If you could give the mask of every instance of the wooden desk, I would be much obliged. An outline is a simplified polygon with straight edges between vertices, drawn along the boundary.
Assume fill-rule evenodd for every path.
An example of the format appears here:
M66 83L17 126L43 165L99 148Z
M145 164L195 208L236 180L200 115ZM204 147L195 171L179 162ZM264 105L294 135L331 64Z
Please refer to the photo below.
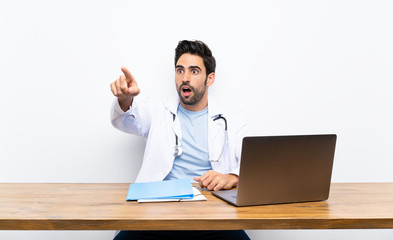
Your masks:
M203 192L209 201L201 202L150 203L139 204L135 202L126 202L125 199L129 184L57 184L53 183L37 184L14 184L2 183L0 187L0 230L136 230L203 230L246 229L348 229L393 228L393 183L332 183L329 201L247 207L234 207L216 198L209 192Z

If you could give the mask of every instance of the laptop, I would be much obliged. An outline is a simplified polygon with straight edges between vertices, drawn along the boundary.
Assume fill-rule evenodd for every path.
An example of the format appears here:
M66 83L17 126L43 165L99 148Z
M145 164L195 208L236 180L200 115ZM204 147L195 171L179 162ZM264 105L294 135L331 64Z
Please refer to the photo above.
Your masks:
M228 190L212 191L212 194L236 206L244 206L315 201L327 200L329 196L332 170L337 135L333 134L328 134L324 135L269 136L253 137L245 137L243 140L239 178L238 189Z

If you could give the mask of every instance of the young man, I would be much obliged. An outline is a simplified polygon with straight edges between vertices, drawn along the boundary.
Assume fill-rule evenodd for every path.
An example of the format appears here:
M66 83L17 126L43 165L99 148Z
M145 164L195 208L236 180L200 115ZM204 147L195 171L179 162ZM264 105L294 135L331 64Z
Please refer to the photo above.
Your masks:
M175 52L175 78L178 95L162 101L154 101L137 97L140 91L136 81L132 75L124 66L121 70L125 73L111 84L111 92L117 97L112 108L111 114L112 124L121 131L145 137L147 141L144 157L136 182L158 181L181 178L188 178L197 182L202 187L212 190L229 189L237 185L239 172L241 147L243 137L250 134L250 128L244 120L239 109L220 103L208 94L209 87L214 83L216 62L209 48L202 41L189 41L185 40L179 42ZM215 239L249 239L243 231L223 231L215 232L207 231ZM127 235L140 233L122 231L116 238ZM197 234L188 231L183 233L177 232L168 232L165 234Z

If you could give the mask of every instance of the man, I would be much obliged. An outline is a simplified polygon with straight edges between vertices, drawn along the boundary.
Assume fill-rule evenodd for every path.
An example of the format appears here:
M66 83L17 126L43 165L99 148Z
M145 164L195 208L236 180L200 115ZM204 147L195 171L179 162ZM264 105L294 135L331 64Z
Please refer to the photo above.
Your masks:
M214 83L216 62L209 48L202 41L189 41L185 40L179 42L175 52L175 79L178 96L161 101L153 101L136 97L141 92L136 81L126 67L120 68L124 74L111 84L111 91L116 98L111 113L112 124L121 131L145 137L147 141L144 157L136 182L157 181L182 178L187 178L198 182L200 186L211 190L230 189L237 185L240 162L241 145L243 137L250 134L250 127L246 124L240 111L232 106L226 106L216 100L208 94L209 87ZM178 234L167 237L171 238L185 234L192 236L206 233L214 239L249 239L243 231L187 231L185 232L159 232L161 240L165 234ZM138 239L140 232L122 231L115 239ZM205 234L201 239L206 239Z

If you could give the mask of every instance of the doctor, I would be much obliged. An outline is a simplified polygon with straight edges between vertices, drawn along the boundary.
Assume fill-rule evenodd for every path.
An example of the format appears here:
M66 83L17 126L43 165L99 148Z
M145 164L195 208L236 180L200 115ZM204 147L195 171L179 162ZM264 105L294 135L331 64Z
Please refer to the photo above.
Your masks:
M201 41L185 41L180 41L175 51L175 79L178 96L160 101L138 97L140 90L135 79L127 68L121 67L123 74L111 84L111 91L117 98L114 102L111 112L111 121L116 128L122 131L144 137L147 141L143 161L136 182L159 181L180 178L188 178L197 182L201 186L211 190L230 189L238 184L238 180L241 146L243 137L250 134L250 128L243 119L240 109L220 103L208 94L209 87L214 84L216 62L209 48Z
M111 84L111 91L116 98L111 111L111 119L114 126L122 131L144 137L147 141L143 161L136 182L158 181L181 178L188 178L197 182L201 186L211 190L230 189L238 184L238 180L241 146L243 137L250 134L250 128L245 122L239 109L220 103L208 94L208 90L215 80L215 59L207 45L200 41L185 41L180 41L175 51L175 79L178 96L159 101L137 97L140 91L136 81L127 68L123 67L121 69L124 74ZM121 231L114 240L137 239L222 239L228 240L235 239L250 239L243 230L227 231Z

